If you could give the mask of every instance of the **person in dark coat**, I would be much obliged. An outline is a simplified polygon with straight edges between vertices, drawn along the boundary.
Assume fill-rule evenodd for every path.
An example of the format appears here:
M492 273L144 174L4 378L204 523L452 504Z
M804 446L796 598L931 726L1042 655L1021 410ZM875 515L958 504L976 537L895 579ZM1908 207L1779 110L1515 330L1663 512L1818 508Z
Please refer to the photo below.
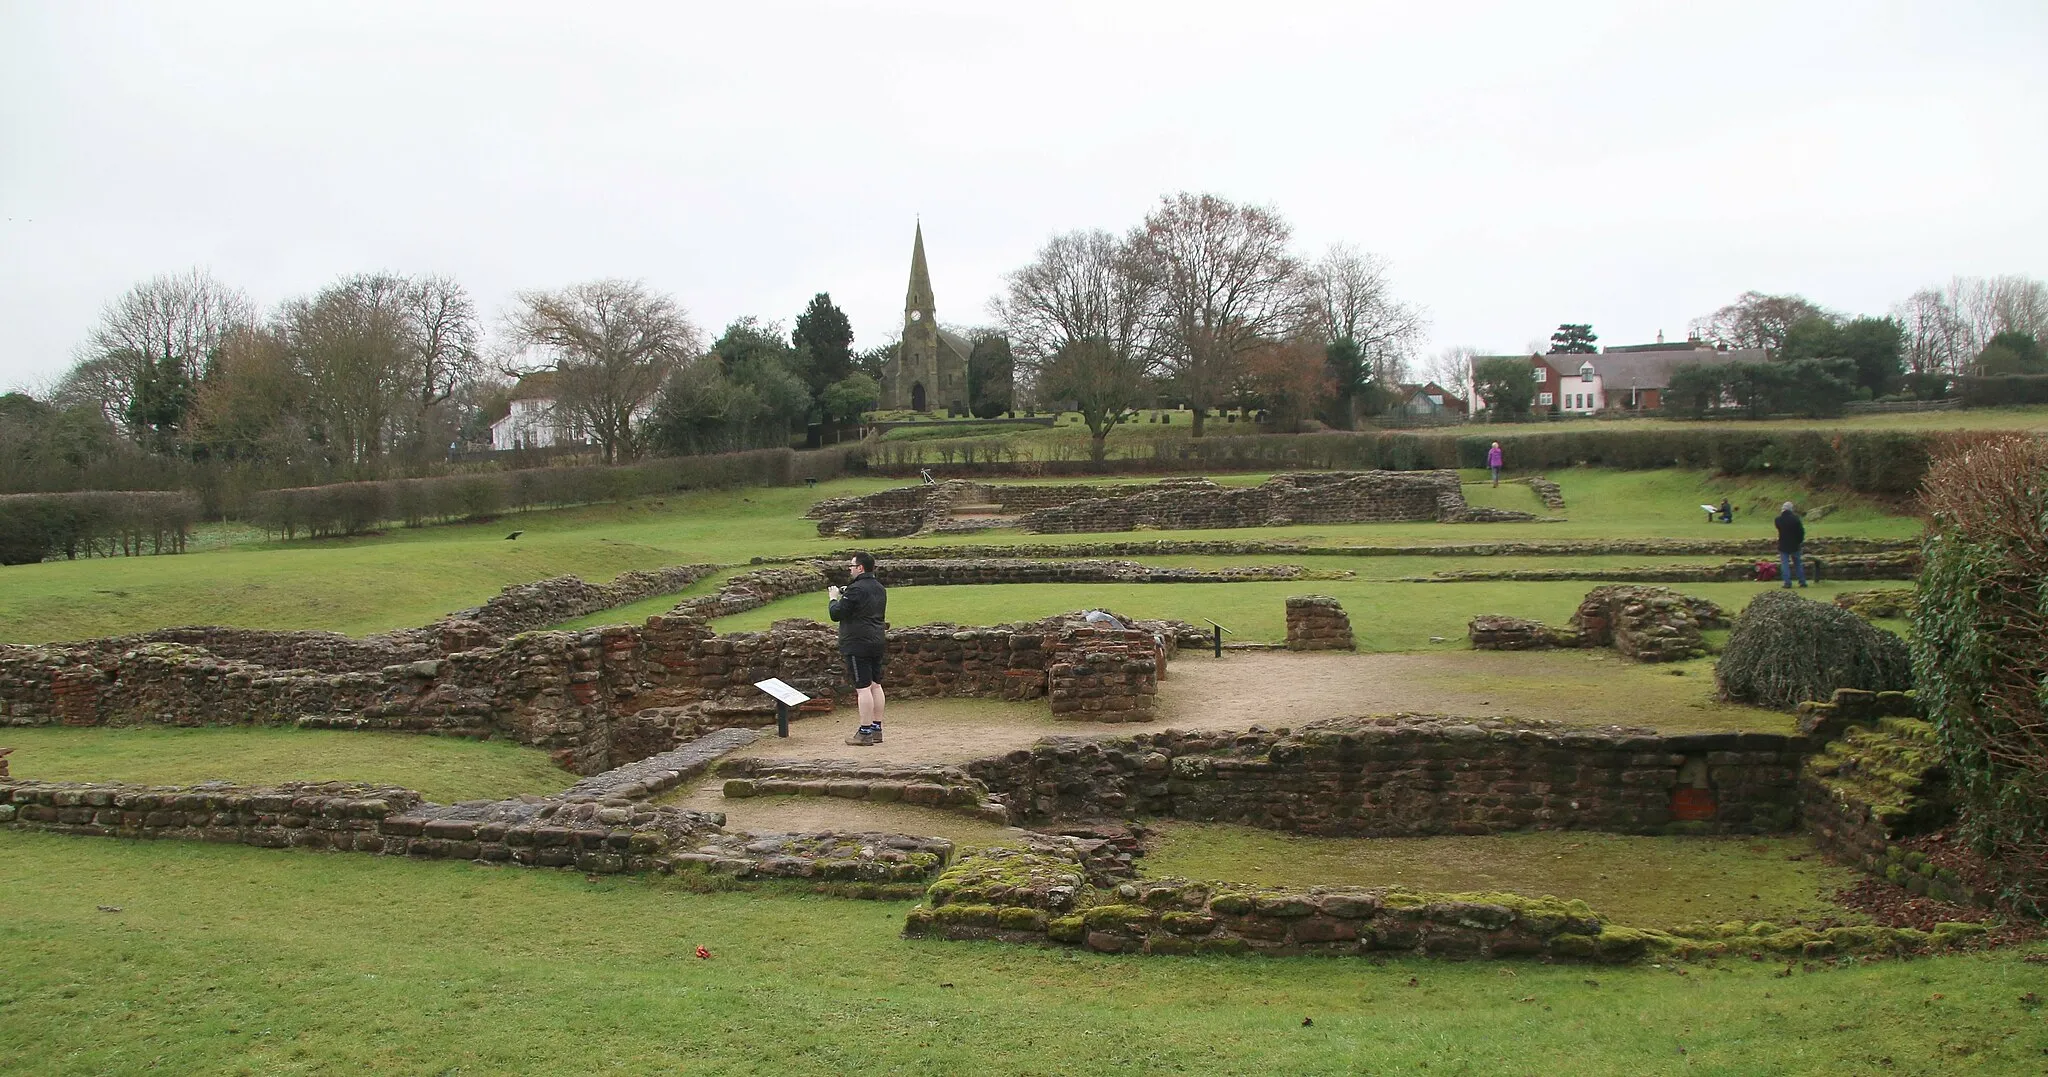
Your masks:
M1725 496L1719 507L1718 512L1719 519L1724 523L1732 523L1732 506L1730 501Z
M1804 588L1808 586L1802 558L1804 535L1803 523L1791 501L1783 503L1781 512L1774 520L1778 535L1778 546L1780 565L1780 577L1783 587L1791 588L1796 574L1799 587Z
M874 574L875 561L867 552L856 552L849 561L850 583L844 588L828 587L828 610L831 620L838 623L839 649L855 689L861 727L847 742L851 744L881 743L885 696L882 682L886 642L886 590Z

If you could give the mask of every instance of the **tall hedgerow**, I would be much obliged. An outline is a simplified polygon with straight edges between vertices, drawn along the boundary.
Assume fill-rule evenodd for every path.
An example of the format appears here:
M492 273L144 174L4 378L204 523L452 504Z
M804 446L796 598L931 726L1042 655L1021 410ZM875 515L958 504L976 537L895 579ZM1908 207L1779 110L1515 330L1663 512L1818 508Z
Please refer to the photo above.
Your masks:
M1992 442L1959 448L1936 458L1922 494L1932 522L1924 546L1925 565L1913 618L1913 657L1922 693L1962 804L1964 830L1998 865L2008 897L2037 913L2048 912L2048 646L2048 440L2010 435Z
M156 491L90 491L0 495L0 564L25 564L60 556L65 558L174 553L183 552L200 507L196 498L189 493Z

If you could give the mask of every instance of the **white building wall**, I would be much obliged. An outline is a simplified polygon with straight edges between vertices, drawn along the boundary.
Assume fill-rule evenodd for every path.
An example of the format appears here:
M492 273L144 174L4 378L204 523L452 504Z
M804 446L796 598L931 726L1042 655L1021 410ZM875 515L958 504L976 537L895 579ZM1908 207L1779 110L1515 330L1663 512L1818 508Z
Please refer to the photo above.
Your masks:
M497 450L552 447L556 442L556 428L552 418L553 400L544 398L513 401L508 416L491 425L493 448Z

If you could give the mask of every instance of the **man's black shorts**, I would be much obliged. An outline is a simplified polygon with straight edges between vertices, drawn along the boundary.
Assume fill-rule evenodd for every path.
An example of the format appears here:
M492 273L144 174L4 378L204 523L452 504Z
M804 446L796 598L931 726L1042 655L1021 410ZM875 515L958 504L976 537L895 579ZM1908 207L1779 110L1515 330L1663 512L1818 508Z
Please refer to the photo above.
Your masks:
M873 657L845 655L844 659L848 673L856 689L863 689L872 684L880 684L883 679L884 658L877 656Z

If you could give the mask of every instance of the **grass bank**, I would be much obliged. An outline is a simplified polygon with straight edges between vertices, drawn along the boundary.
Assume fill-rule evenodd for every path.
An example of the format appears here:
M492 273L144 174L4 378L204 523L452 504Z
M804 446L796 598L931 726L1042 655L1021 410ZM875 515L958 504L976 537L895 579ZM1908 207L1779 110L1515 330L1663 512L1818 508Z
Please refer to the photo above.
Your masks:
M1865 918L1831 899L1833 892L1857 881L1858 874L1822 858L1805 836L1729 838L1631 836L1579 831L1543 831L1482 836L1359 839L1307 837L1221 824L1162 821L1154 850L1137 862L1145 874L1304 887L1314 885L1401 886L1423 891L1505 890L1526 895L1582 899L1616 924L1663 929L1695 922L1756 921L1862 923Z
M505 798L527 793L544 795L568 788L578 777L554 765L542 751L501 741L484 742L406 734L245 727L187 729L154 727L146 728L23 728L0 730L0 745L17 749L10 759L12 777L48 781L116 781L145 784L182 785L221 779L245 785L270 785L287 781L351 781L416 789L438 803Z
M0 567L0 642L37 642L111 635L173 625L218 624L281 629L321 629L357 635L426 623L443 613L476 605L506 586L570 572L601 583L623 571L694 562L745 564L751 557L818 556L860 544L821 537L803 513L817 498L869 492L899 483L859 478L800 488L711 491L628 503L524 514L487 524L453 525L334 540L240 541L196 554ZM1618 472L1576 469L1554 475L1564 486L1568 521L1548 524L1363 524L1107 535L1031 536L1010 532L937 540L889 540L889 544L977 541L1062 545L1126 538L1300 541L1340 544L1406 544L1668 538L1768 538L1772 533L1766 511L1785 498L1808 502L1796 483L1772 480L1720 481L1693 471ZM1839 507L1810 528L1812 536L1912 537L1920 521L1854 497L1832 495L1817 502ZM1743 510L1733 526L1704 523L1696 505L1729 495ZM1527 489L1503 487L1474 496L1534 506Z
M1466 628L1471 617L1487 613L1533 618L1557 625L1565 625L1591 585L1582 581L1438 583L1401 583L1355 579L1217 584L1015 584L899 588L889 593L889 619L898 626L938 622L981 624L1028 620L1080 609L1105 608L1138 618L1174 618L1198 623L1210 618L1231 628L1237 641L1278 643L1285 640L1284 601L1290 594L1319 593L1337 597L1345 607L1361 650L1376 652L1467 649ZM714 622L719 631L757 631L786 616L824 620L823 597L802 594ZM1772 584L1749 583L1676 584L1679 591L1710 599L1734 615ZM1803 593L1824 602L1843 591L1871 589L1871 582L1818 582Z
M1645 1074L2019 1073L2042 1064L2042 1011L2018 1000L2041 981L2016 952L1849 965L1598 968L1491 962L1144 958L898 938L905 905L836 900L777 891L692 893L673 882L329 854L0 833L0 1071L49 1075L381 1072L391 1074L592 1072L762 1074L1287 1074L1359 1072Z

